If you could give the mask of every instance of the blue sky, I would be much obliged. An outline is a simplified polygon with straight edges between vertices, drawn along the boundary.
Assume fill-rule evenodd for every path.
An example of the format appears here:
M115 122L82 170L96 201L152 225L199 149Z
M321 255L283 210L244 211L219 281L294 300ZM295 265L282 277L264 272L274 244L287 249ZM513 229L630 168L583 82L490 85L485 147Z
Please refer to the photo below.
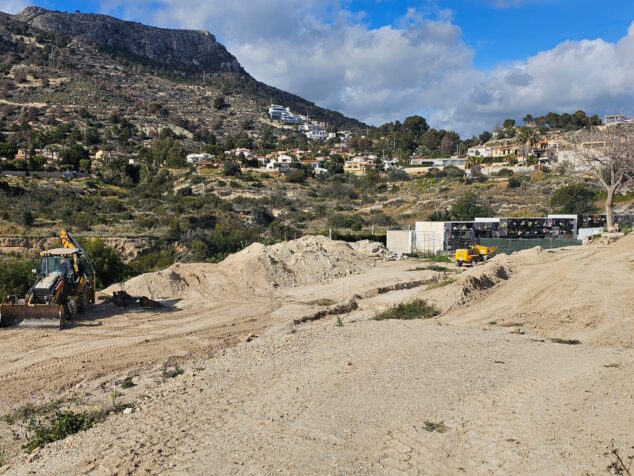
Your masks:
M496 6L501 2L480 0L447 1L443 2L353 0L350 4L353 9L368 12L368 20L372 26L378 27L384 24L397 22L407 8L427 8L431 15L441 15L442 10L449 10L454 23L462 29L464 41L476 51L474 59L476 67L490 67L501 63L525 58L543 50L549 49L566 40L576 40L602 38L609 41L615 41L625 35L634 17L634 0L556 0L503 2L512 5L505 7Z
M374 124L416 113L424 115L437 127L457 128L463 135L477 132L509 117L520 119L525 113L538 114L584 109L589 112L634 114L634 0L423 0L205 0L101 0L79 1L43 0L0 0L0 10L17 11L28 3L66 11L99 12L158 26L208 29L217 36L255 78Z
M374 28L386 25L397 25L409 8L423 9L430 17L443 18L443 10L462 29L464 42L475 50L474 65L481 68L488 68L504 62L523 59L544 50L549 49L564 41L601 38L613 42L624 36L634 18L634 0L572 0L512 1L501 2L482 0L442 1L432 2L405 0L352 0L342 3L350 11L364 13L363 22ZM44 7L67 11L102 12L107 1L36 0L29 3ZM508 3L508 6L501 6L497 3ZM117 14L117 8L108 13ZM140 22L144 18L134 18Z

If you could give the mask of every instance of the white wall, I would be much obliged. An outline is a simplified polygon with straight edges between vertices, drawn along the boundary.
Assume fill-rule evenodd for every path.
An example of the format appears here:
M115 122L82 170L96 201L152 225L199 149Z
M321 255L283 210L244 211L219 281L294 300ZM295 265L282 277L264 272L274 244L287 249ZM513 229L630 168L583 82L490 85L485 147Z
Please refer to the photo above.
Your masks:
M416 222L415 227L415 250L424 253L436 253L444 250L445 234L446 222Z
M410 254L414 251L415 233L413 230L388 230L387 235L386 246L390 251L401 254Z

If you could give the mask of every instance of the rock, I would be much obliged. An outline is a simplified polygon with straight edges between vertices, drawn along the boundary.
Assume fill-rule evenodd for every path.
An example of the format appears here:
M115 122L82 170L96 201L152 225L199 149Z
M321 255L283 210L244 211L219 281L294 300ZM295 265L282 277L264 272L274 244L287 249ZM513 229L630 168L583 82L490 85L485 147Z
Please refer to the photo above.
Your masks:
M388 261L394 261L403 259L402 255L390 251L381 243L368 240L362 240L356 242L350 243L350 246L359 253Z
M132 413L133 412L133 408L129 407L125 409L124 408L123 413L124 415L128 415Z
M29 7L17 15L18 19L44 31L71 37L75 43L89 42L103 49L150 61L173 68L188 71L204 71L208 73L226 71L246 74L236 58L208 31L177 30L152 27L133 22L124 21L105 15L51 11L37 7Z

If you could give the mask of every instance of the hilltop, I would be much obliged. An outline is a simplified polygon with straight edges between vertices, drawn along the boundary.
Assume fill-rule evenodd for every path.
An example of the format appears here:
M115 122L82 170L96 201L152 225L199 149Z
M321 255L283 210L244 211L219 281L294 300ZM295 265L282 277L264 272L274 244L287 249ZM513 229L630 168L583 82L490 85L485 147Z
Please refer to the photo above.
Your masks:
M234 56L209 32L155 28L102 15L51 11L35 7L30 7L15 16L0 13L0 106L4 120L0 125L5 134L20 128L26 133L31 130L48 131L60 123L72 123L75 129L95 128L102 135L106 133L107 123L114 117L125 118L145 134L168 127L193 142L188 146L204 145L212 134L219 137L236 136L245 131L256 137L265 124L266 108L272 101L286 106L297 112L340 128L353 129L367 127L361 122L320 107L300 97L259 82L247 73ZM134 148L141 143L136 133L126 145ZM214 107L214 100L220 97L225 101L223 107ZM131 153L115 141L112 147Z
M127 55L140 62L148 62L169 67L188 72L216 72L225 71L246 74L235 57L229 53L223 45L217 42L215 37L207 31L176 30L156 28L138 23L124 21L106 15L78 13L67 13L52 11L37 7L29 7L15 17L20 21L24 22L38 29L66 37L79 44L83 42L95 45L102 49L118 55Z

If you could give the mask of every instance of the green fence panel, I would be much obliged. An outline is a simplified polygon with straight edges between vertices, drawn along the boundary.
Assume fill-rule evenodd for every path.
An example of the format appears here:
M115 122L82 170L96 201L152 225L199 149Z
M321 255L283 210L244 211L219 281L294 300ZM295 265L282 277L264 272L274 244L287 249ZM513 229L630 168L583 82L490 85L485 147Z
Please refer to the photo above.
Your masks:
M578 240L574 240L552 239L548 238L540 239L521 239L483 238L479 242L485 246L498 246L498 253L510 253L540 246L544 249L550 249L569 246L579 246L583 243Z

